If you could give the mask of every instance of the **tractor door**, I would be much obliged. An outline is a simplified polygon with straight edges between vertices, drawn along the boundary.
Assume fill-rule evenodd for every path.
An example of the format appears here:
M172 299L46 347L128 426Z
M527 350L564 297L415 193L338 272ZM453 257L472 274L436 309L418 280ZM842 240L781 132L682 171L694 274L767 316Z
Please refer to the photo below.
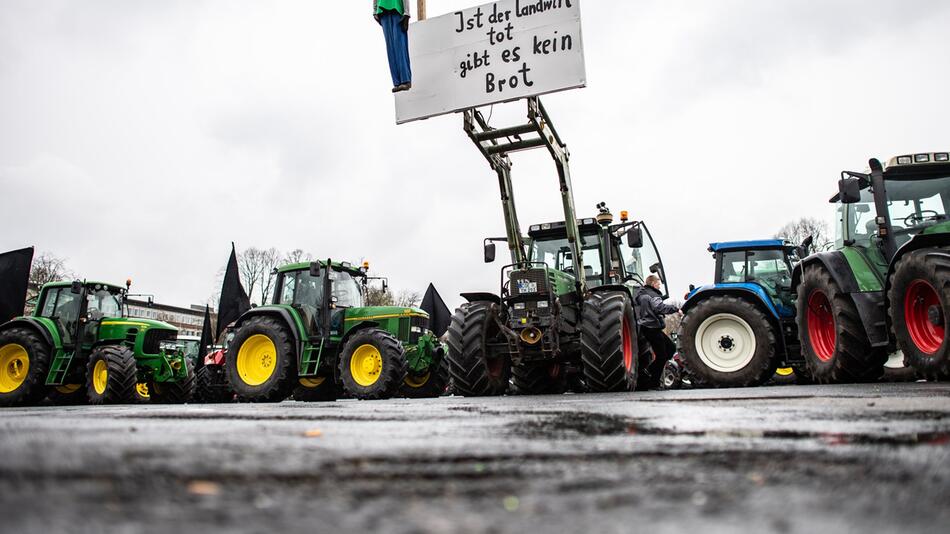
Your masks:
M624 281L639 287L643 286L647 277L652 274L658 275L662 283L661 291L664 299L669 297L668 288L668 282L659 252L645 223L641 222L635 222L618 228L613 232L614 238L615 254L619 256L619 262L615 257L611 262L611 269L621 268L623 275ZM632 246L627 237L628 232L635 232L639 229L641 237L637 246Z
M78 292L75 287L56 287L48 290L41 305L40 316L52 320L56 326L66 352L72 352L81 336L81 327L80 318L83 311L83 290L80 285Z
M322 313L324 298L323 276L315 276L305 270L283 272L280 288L279 304L291 306L299 315L309 337L320 336L322 332Z

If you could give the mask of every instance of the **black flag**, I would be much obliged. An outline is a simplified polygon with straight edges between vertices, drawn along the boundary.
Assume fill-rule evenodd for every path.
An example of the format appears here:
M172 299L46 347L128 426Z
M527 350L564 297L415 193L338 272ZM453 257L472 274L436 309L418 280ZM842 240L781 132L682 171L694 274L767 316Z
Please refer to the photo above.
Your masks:
M420 307L430 315L430 328L438 338L446 332L451 321L451 314L435 287L430 283L423 299Z
M209 346L213 344L210 312L210 308L207 304L206 307L201 336L198 351L198 357L195 363L195 370L203 366L205 357L209 350Z
M23 314L28 286L31 266L34 250L32 246L22 249L0 254L0 323L4 323Z
M248 295L241 284L235 248L232 242L232 251L228 263L222 287L218 310L218 318L215 339L219 338L228 325L235 321L251 307Z

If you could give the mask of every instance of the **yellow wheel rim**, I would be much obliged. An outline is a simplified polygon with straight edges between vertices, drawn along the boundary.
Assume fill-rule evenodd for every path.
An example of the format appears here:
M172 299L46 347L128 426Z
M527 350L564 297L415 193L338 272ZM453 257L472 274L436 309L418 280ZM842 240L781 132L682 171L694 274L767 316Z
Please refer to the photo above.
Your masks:
M405 384L410 387L414 388L418 388L422 387L427 384L431 376L431 372L429 372L424 375L418 376L407 375L405 379Z
M317 377L315 378L303 378L299 379L300 385L306 388L311 389L317 388L325 382L325 377Z
M17 344L9 344L0 348L0 393L10 393L18 389L25 381L29 372L29 357L25 348Z
M381 353L376 347L370 344L366 344L357 348L354 352L351 358L350 368L351 374L355 382L359 385L365 387L371 386L377 382L380 376L383 364Z
M794 371L793 370L792 368L779 368L776 370L776 374L783 377L792 375Z
M249 386L258 386L264 383L273 375L276 368L276 347L272 340L265 335L258 334L250 337L242 344L238 352L236 364L238 373L242 381Z
M150 397L150 394L148 386L146 383L136 383L136 391L138 395L142 398L147 399Z
M93 370L93 386L96 393L100 395L104 394L106 390L108 381L108 367L105 361L100 359L96 363Z
M61 394L68 395L74 393L80 389L81 384L64 384L66 385L57 386L55 390Z

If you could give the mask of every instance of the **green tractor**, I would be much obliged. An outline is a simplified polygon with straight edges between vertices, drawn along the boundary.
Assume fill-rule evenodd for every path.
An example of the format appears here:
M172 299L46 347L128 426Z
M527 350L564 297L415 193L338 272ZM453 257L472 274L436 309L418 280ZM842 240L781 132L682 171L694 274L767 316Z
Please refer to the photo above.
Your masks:
M946 334L950 321L950 219L950 165L947 152L906 155L891 159L886 166L872 158L869 173L843 171L838 192L830 201L837 204L838 224L836 250L809 255L796 269L792 280L797 292L797 319L802 352L812 377L821 383L874 380L882 376L888 355L898 349L903 352L906 364L922 376L934 379L950 375L950 347Z
M462 293L467 302L456 311L448 331L449 367L455 392L468 396L489 396L506 394L510 382L516 394L556 393L572 386L595 392L630 391L636 388L641 355L649 353L639 341L633 294L644 283L645 268L662 274L662 263L642 222L623 222L612 226L613 217L602 203L598 218L576 219L568 164L569 154L538 98L528 98L528 124L498 129L490 127L478 110L465 111L464 128L498 176L507 232L506 238L490 238L485 241L485 262L495 260L495 241L507 242L512 262L502 268L500 293ZM541 146L549 151L557 167L565 221L531 226L526 239L522 234L514 203L509 153Z
M189 400L194 389L194 375L182 352L167 349L177 339L178 329L161 321L127 317L125 302L129 282L125 288L108 283L75 281L50 283L42 287L33 315L16 318L0 326L0 406L29 405L37 403L47 397L56 404L82 403L109 404L137 402L141 391L148 390L151 403L182 403Z
M236 321L225 359L225 370L231 388L241 400L256 402L279 402L291 395L298 401L330 401L344 395L359 399L383 399L401 395L408 397L437 397L445 391L449 379L443 363L444 351L440 342L429 330L429 317L423 310L410 307L365 307L364 302L368 267L357 268L348 263L327 261L293 264L279 268L272 304L250 309Z

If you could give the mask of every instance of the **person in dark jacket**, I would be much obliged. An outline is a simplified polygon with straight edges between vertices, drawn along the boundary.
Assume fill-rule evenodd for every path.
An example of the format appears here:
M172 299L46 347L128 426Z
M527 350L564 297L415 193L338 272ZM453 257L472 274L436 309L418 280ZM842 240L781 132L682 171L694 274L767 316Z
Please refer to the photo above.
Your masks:
M383 28L391 74L393 82L393 93L411 89L411 71L408 47L408 29L410 16L409 5L409 0L373 0L373 15L375 19Z
M676 347L672 340L665 334L665 316L671 314L679 312L679 307L664 303L660 289L662 283L658 275L649 275L644 286L638 293L635 300L637 310L639 331L642 335L651 345L655 356L654 360L645 367L641 367L642 375L648 382L641 387L656 388L659 384L659 379L666 362L672 359L676 351Z

